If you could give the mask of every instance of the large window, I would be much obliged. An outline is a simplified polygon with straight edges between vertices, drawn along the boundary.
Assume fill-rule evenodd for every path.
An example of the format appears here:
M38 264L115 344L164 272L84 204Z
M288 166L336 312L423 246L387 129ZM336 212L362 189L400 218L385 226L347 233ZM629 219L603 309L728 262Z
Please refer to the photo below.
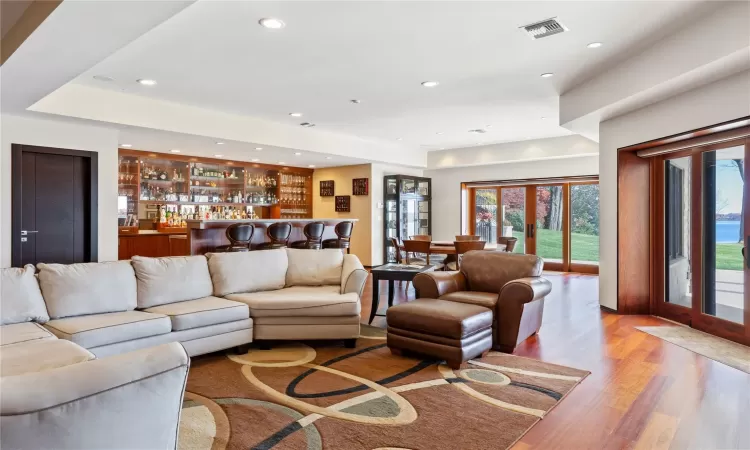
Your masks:
M570 188L571 214L571 259L573 263L598 264L599 258L599 184L572 184Z
M683 200L684 192L683 188L684 178L684 170L670 161L667 160L665 177L667 198L666 201L667 208L666 215L666 233L667 255L669 260L671 261L684 256L683 247L683 230L684 226L683 215L684 204Z

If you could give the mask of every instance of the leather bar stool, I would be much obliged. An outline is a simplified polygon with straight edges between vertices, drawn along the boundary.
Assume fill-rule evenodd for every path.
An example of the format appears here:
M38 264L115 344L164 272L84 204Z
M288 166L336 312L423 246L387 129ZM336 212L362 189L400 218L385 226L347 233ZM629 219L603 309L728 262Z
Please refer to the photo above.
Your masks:
M322 238L325 228L325 224L322 222L312 222L305 225L303 230L306 240L295 241L291 243L290 248L306 249L313 249L317 250L322 248Z
M327 239L323 241L323 248L333 248L346 249L347 253L350 253L350 240L353 229L354 223L349 221L345 221L337 224L334 230L337 236L337 239Z
M254 233L254 227L252 224L240 223L229 225L226 230L226 236L230 243L229 245L224 245L216 247L215 252L240 252L249 251L252 237Z
M257 249L261 250L270 249L284 248L288 246L288 242L292 229L291 223L287 222L277 222L268 227L267 231L267 235L270 241L258 245Z

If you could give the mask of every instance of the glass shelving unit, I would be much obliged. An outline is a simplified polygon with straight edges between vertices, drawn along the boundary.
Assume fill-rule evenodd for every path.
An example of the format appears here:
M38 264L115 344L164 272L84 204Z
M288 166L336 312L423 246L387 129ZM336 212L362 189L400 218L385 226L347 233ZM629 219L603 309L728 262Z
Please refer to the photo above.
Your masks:
M426 178L401 175L384 176L384 261L389 262L396 262L395 250L391 241L394 237L404 240L416 235L431 235L431 178Z

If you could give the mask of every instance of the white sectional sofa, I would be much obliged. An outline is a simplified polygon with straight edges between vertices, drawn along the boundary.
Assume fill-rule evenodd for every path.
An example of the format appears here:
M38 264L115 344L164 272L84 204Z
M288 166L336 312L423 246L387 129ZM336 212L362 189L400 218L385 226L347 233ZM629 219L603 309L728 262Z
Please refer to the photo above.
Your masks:
M0 439L4 448L174 448L190 357L263 340L342 339L352 346L359 334L360 298L368 274L356 257L337 250L276 249L241 253L220 253L203 256L163 258L134 257L132 261L73 264L39 264L37 276L34 267L0 269Z

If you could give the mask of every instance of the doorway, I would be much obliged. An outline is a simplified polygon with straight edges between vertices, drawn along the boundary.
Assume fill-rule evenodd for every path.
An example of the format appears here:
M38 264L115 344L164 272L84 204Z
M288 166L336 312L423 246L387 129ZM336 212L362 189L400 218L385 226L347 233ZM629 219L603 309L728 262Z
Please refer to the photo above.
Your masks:
M596 177L570 179L534 180L468 186L469 207L467 227L469 234L480 235L486 242L496 242L503 237L512 237L517 239L513 252L537 255L544 259L545 269L559 271L598 274L599 248L599 185Z
M750 194L746 176L749 166L750 140L736 139L720 143L693 147L686 150L654 156L651 162L654 176L655 266L663 268L655 273L656 303L656 314L712 334L742 343L750 343L750 295L748 288L750 273L744 254L750 229L746 219Z
M11 185L12 191L11 218L11 264L18 268L26 264L49 263L75 263L98 261L97 193L98 189L98 155L93 152L13 144L11 151Z

